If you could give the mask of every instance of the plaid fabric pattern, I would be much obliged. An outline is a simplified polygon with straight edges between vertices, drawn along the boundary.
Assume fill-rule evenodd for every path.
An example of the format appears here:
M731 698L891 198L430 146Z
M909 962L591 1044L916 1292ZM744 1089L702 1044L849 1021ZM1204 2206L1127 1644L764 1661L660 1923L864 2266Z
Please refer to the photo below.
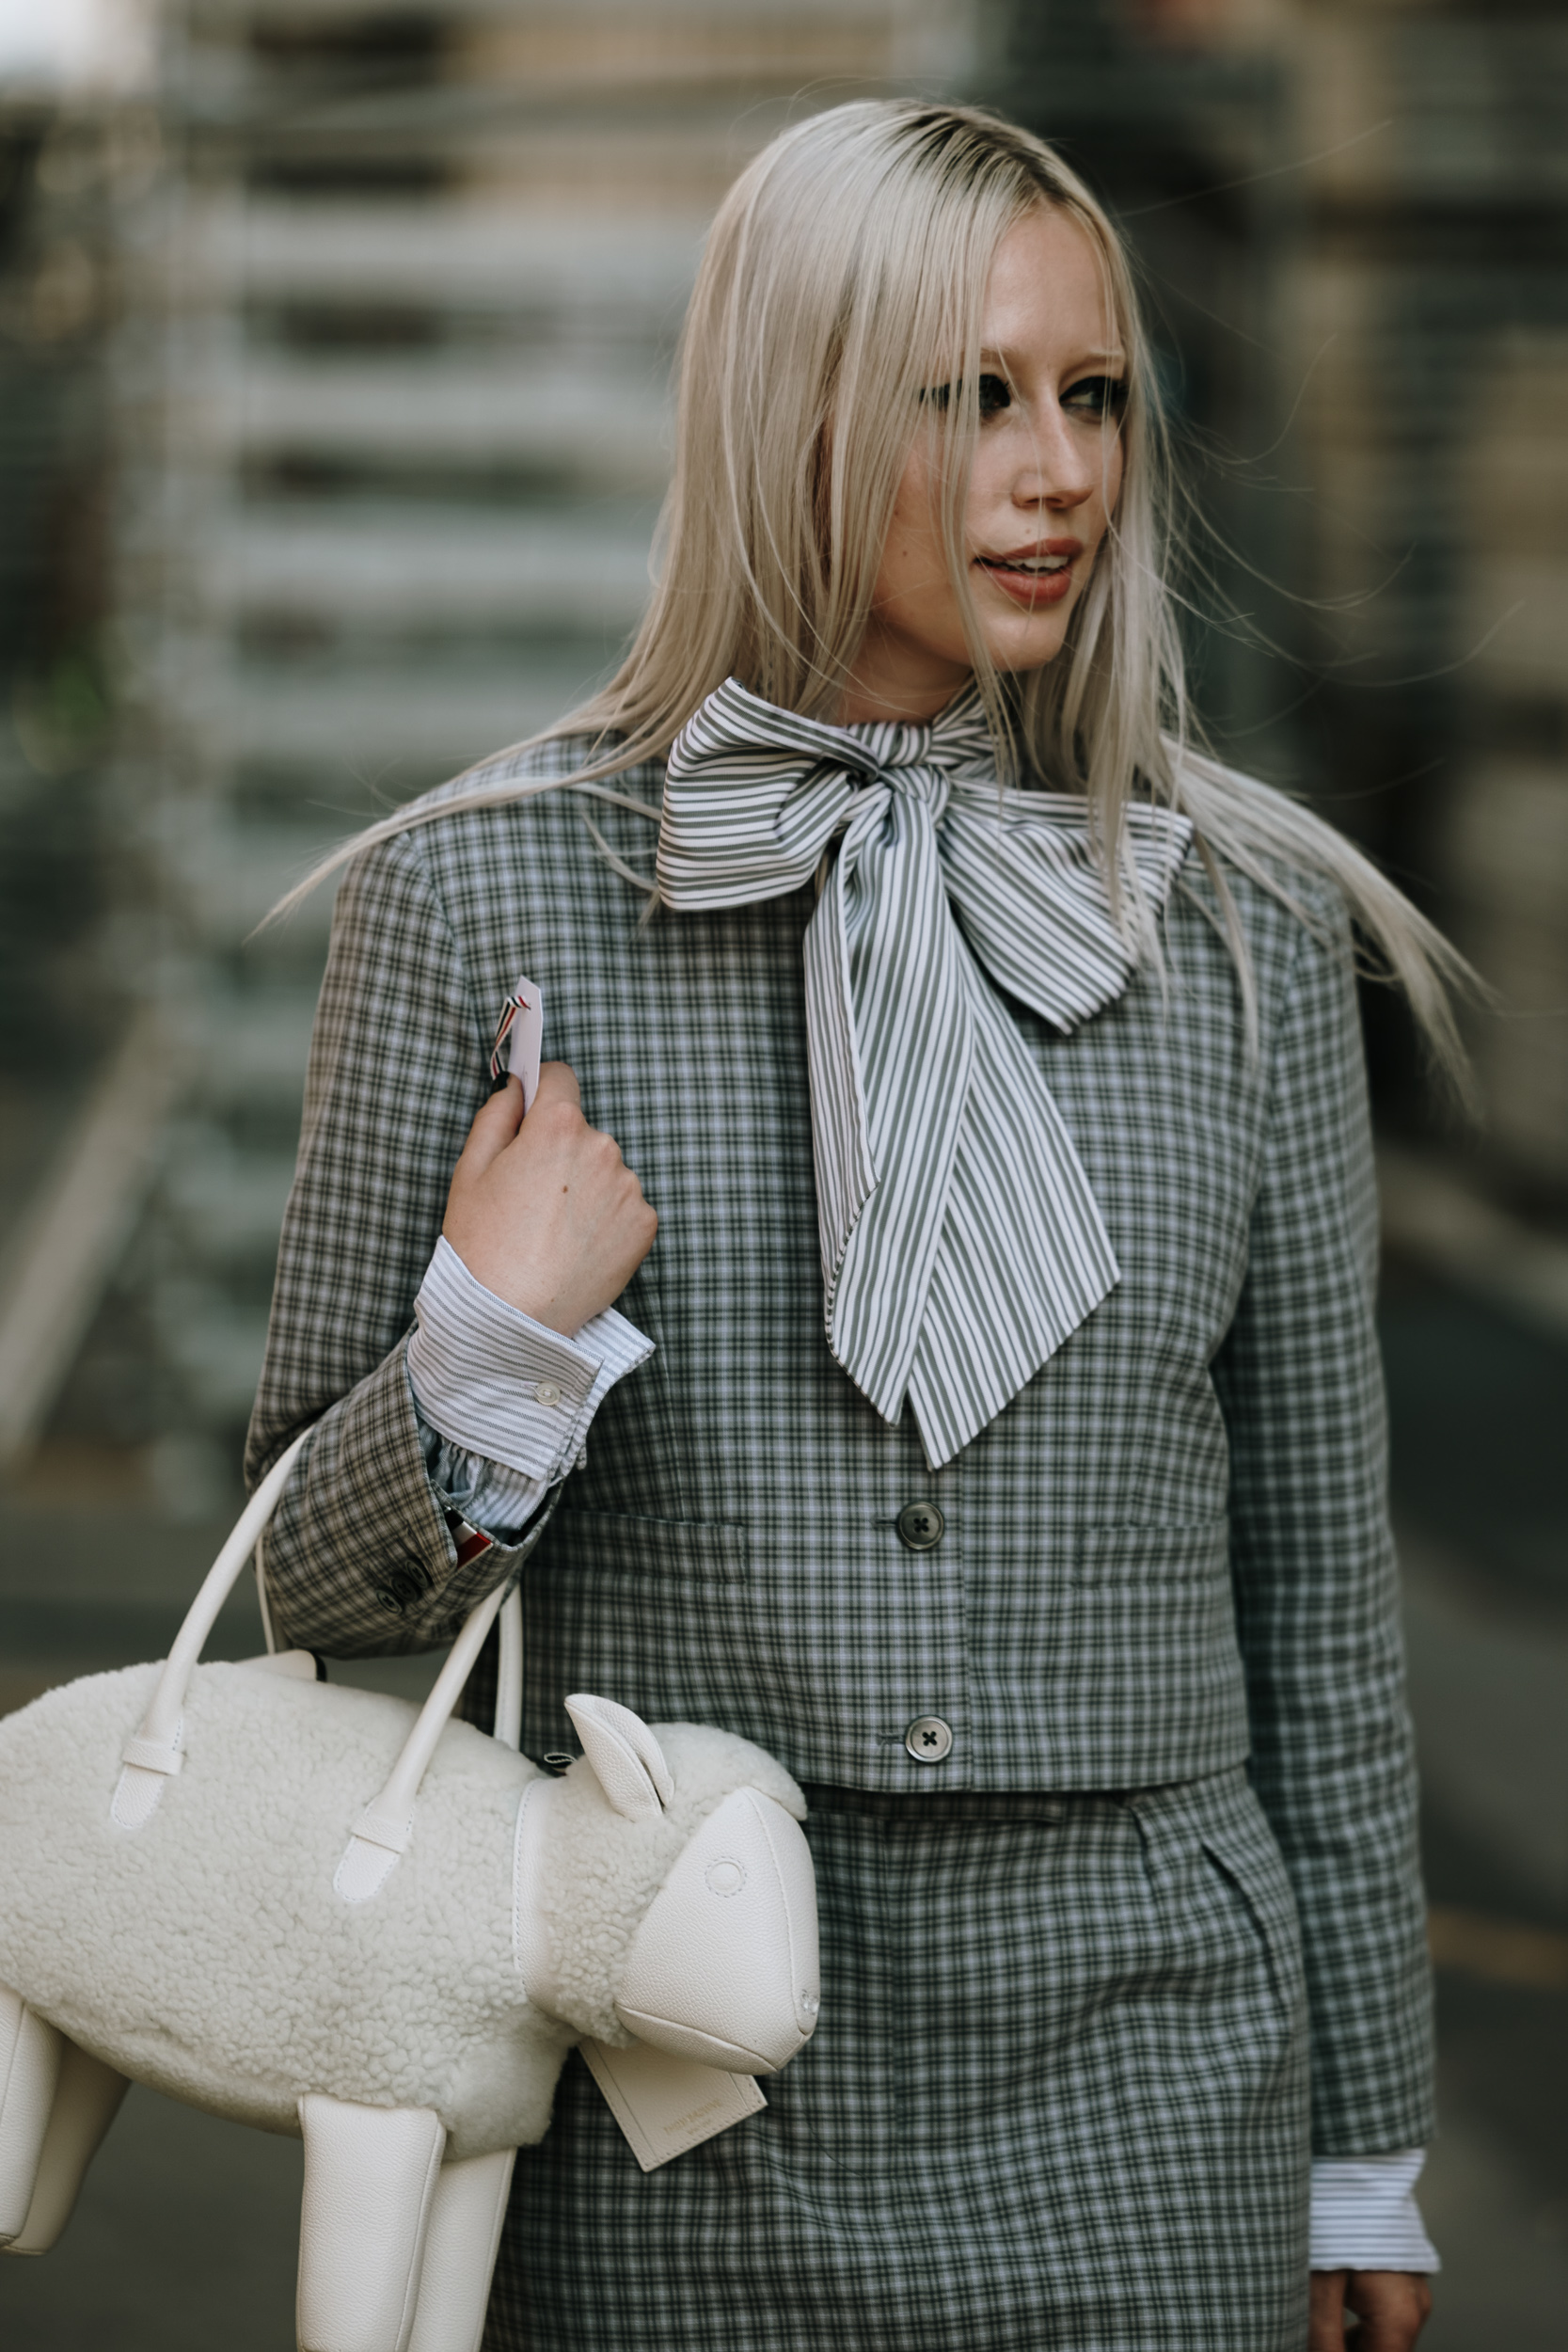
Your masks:
M1306 2342L1307 2137L1305 2020L1290 1889L1265 1822L1239 1770L1191 1788L1135 1796L868 1798L814 1789L809 1829L821 1898L825 1998L817 2035L787 2070L765 2083L766 2112L644 2177L578 2058L568 2061L547 2140L521 2153L492 2296L488 2352L795 2352L814 2344L873 2352L1034 2352L1053 2344L1091 2352L1300 2352Z
M1264 1050L1247 1065L1233 970L1191 859L1167 909L1168 986L1149 972L1070 1036L1011 1006L1083 1162L1123 1273L1119 1285L994 1422L941 1472L928 1470L911 1418L890 1427L843 1377L823 1339L800 954L811 888L750 907L653 918L595 850L573 795L445 817L367 855L344 882L313 1051L305 1127L248 1459L253 1478L305 1422L325 1414L268 1539L269 1592L292 1640L339 1654L436 1644L530 1546L525 1747L534 1755L572 1745L563 1693L599 1689L656 1721L713 1721L767 1744L802 1779L888 1793L1140 1789L1251 1766L1298 1897L1311 2003L1316 2147L1356 2155L1422 2144L1431 2131L1426 1970L1371 1312L1375 1224L1363 1080L1342 915L1322 891L1307 894L1323 939L1240 877L1233 882L1257 966ZM613 1132L661 1216L657 1244L619 1303L657 1352L608 1397L548 1524L460 1569L422 1455L403 1359L414 1295L437 1233L451 1169L485 1090L492 1027L519 969L542 985L554 1053L577 1068L588 1115ZM593 803L614 852L646 872L654 830L641 817ZM946 1529L934 1549L907 1551L895 1522L909 1502L937 1502ZM953 1752L939 1767L914 1762L903 1736L927 1714L953 1726ZM540 778L570 771L571 745L526 755ZM657 805L654 769L625 781Z

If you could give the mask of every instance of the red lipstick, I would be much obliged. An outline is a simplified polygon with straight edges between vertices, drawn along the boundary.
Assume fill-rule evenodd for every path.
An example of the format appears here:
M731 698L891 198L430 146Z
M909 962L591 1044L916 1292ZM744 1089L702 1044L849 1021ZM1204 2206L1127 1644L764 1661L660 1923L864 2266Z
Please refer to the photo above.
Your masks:
M1029 609L1060 603L1070 592L1073 582L1073 564L1083 551L1083 541L1067 537L1035 542L996 554L980 554L974 560L1006 596Z

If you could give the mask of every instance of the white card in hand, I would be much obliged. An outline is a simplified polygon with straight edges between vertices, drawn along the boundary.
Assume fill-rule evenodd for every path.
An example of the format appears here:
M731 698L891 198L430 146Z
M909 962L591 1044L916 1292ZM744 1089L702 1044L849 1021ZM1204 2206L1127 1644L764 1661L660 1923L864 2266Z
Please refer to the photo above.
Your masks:
M519 978L513 993L519 1010L510 1028L508 1071L519 1078L523 1092L525 1114L531 1106L537 1091L542 1050L543 1018L542 993L536 984L525 977Z

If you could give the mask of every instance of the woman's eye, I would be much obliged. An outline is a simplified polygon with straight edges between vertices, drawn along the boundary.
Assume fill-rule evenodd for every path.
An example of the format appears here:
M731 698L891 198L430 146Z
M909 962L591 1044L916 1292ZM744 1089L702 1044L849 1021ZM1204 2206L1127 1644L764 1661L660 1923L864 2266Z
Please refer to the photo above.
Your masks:
M1068 410L1097 419L1107 419L1119 416L1126 405L1128 388L1125 379L1101 375L1080 379L1063 395L1062 405Z
M983 373L978 380L978 408L982 421L997 414L1011 405L1012 390L1004 377L992 373ZM956 394L961 394L964 386L960 384L942 384L925 388L921 393L921 400L941 411L945 411Z

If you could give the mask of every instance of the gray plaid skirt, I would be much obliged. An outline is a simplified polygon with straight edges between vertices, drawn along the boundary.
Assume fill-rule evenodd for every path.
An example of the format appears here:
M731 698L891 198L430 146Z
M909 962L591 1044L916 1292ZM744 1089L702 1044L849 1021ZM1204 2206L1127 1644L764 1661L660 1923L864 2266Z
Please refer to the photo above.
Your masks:
M1301 2352L1307 2338L1308 2147L1306 2014L1292 1897L1275 1842L1241 1770L1193 1784L1121 1794L875 1796L808 1790L823 1935L823 2010L815 2040L766 2090L767 2110L651 2174L642 2174L579 2058L569 2059L546 2139L520 2154L483 2344L496 2352L795 2352L824 2344L866 2352Z

